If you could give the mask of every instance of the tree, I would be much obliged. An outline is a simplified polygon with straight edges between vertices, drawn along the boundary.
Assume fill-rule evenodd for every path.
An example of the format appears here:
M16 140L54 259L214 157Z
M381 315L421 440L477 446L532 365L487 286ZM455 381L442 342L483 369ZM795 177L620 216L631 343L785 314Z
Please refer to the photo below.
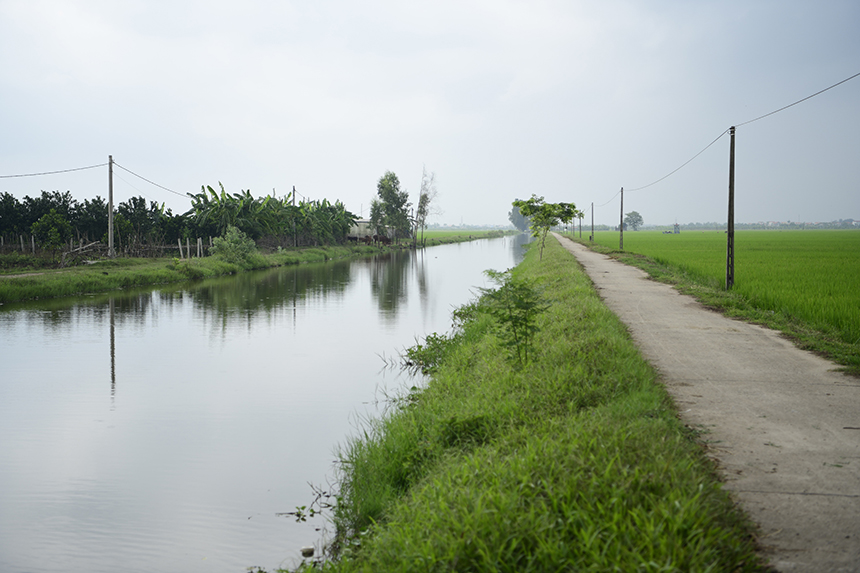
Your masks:
M530 222L529 222L528 218L524 217L517 206L514 205L508 215L510 223L517 229L521 231L526 231L529 227Z
M233 225L229 225L222 237L216 237L213 241L213 245L209 252L213 255L217 256L230 263L242 266L250 266L253 255L257 254L256 244L248 235Z
M637 211L633 211L626 214L624 220L625 228L629 227L636 231L643 225L643 218Z
M22 207L19 201L14 196L7 192L4 192L0 194L0 236L21 232L23 223L22 211Z
M108 206L106 201L97 195L93 200L85 199L83 203L79 204L76 210L73 223L79 234L83 235L88 240L97 241L107 234L109 217L108 216Z
M568 223L579 213L573 203L546 203L543 197L539 197L533 194L529 200L515 200L513 204L523 216L530 218L530 226L533 236L540 239L540 260L542 260L542 254L545 244L545 238L551 227L564 223Z
M48 192L42 191L40 196L35 198L25 196L22 204L26 226L32 225L49 213L52 209L66 221L71 221L73 218L73 213L76 207L77 203L69 191L62 193L58 191Z
M378 198L374 197L371 201L370 205L369 226L375 235L380 235L380 230L383 224L384 217L383 204Z
M71 238L73 230L70 224L62 215L57 213L56 209L51 208L49 212L41 217L37 222L33 223L31 229L33 233L39 241L42 248L48 250L52 251L55 260L59 250L63 249L67 242Z
M411 204L408 200L408 192L400 190L400 182L396 175L389 170L379 181L377 187L377 194L382 204L383 218L383 225L395 230L395 237L405 237L409 235L410 226L409 209Z
M427 217L432 214L439 213L431 207L437 195L437 190L435 184L435 173L432 172L428 175L425 168L422 173L422 180L417 209L416 210L416 226L421 229L421 240L423 245L423 238Z

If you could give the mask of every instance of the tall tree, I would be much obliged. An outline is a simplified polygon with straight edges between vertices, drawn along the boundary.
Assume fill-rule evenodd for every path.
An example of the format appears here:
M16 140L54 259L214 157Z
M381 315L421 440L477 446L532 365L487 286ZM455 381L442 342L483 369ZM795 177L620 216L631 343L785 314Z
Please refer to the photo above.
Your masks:
M545 238L551 227L564 223L569 223L579 213L573 203L546 203L543 197L539 197L533 194L529 200L516 200L512 204L519 209L523 216L530 218L530 226L533 236L540 239L540 260L542 260L542 254L545 244Z
M628 227L633 229L631 230L637 231L643 224L643 218L639 213L635 211L631 211L625 215L624 220L625 228Z
M508 213L509 220L515 228L521 231L526 231L529 227L529 220L523 216L519 209L520 208L513 204L512 210Z
M370 228L375 235L379 235L383 224L384 217L383 204L376 196L371 201L370 205L369 224Z
M422 176L422 180L418 203L416 211L416 225L421 231L421 240L423 245L424 231L426 227L426 222L429 215L438 213L438 210L434 210L433 205L437 195L437 191L435 183L435 173L431 172L429 176L425 169L423 169Z
M380 179L377 186L377 194L382 204L383 216L383 224L395 231L395 237L405 237L409 236L410 225L409 208L411 204L408 200L408 192L400 190L400 183L398 177L392 172L388 170Z

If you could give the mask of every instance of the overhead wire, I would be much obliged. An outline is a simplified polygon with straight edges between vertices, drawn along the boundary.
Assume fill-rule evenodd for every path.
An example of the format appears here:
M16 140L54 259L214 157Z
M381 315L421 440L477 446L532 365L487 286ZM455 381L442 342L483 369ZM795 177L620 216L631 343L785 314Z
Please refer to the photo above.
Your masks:
M770 116L787 109L812 98L840 85L850 80L860 76L860 72L857 73L811 95L794 102L795 103L790 104L766 114L742 123L735 124L735 128L752 123L759 120Z
M713 145L727 133L730 131L727 129L716 138L704 148L680 166L666 175L646 185L641 187L628 189L629 192L645 189L662 181L669 177L681 169L694 160L705 151Z
M614 200L620 193L621 191L619 190L614 196L604 203L600 205L596 206L598 207L602 207L608 204Z
M142 195L151 201L155 201L152 198L132 184L124 178L118 174L115 174L117 178L124 182L127 185L133 189L138 193Z
M101 164L83 167L74 168L62 170L44 172L23 174L7 175L0 175L0 178L13 178L28 177L48 175L58 174L91 169L101 167L107 166L109 163L101 163Z
M785 106L753 119L740 123L735 124L734 127L738 127L746 125L765 118L790 108L796 105L828 91L840 85L860 76L859 72L819 91ZM664 176L646 185L640 187L628 189L629 192L642 190L652 186L664 180L677 172L694 160L712 146L732 129L729 128L724 131L706 146L687 161L675 169ZM599 206L605 206L614 200L620 194L620 190L608 201Z
M187 195L175 191L152 181L126 168L114 161L113 164L131 174L159 188L179 196L187 198Z

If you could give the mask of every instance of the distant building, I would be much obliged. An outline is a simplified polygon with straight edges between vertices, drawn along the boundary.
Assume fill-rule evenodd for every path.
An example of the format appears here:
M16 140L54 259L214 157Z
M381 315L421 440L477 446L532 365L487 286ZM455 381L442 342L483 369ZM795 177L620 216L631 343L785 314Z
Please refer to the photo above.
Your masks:
M358 219L348 232L346 237L359 238L368 236L373 234L370 227L370 221L367 219Z
M375 230L371 230L370 219L358 219L350 229L347 234L347 238L362 238L366 236L372 236L375 234ZM393 238L393 231L389 230L387 234L389 238ZM385 227L380 226L381 229L385 229Z

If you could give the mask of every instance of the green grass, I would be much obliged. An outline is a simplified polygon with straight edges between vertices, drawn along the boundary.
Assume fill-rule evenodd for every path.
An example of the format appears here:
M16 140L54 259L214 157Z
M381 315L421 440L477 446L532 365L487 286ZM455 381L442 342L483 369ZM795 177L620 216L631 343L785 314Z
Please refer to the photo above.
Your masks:
M425 230L424 235L424 242L427 247L446 243L459 242L464 242L478 239L489 238L495 238L510 234L514 234L514 231L481 231L459 230ZM421 237L420 231L418 235L420 241Z
M860 375L860 231L815 230L811 231L737 231L735 238L735 284L731 291L725 292L726 254L726 235L722 232L689 232L676 235L664 235L658 232L626 232L624 238L625 253L618 252L618 232L598 232L595 237L596 249L646 270L656 279L678 285L682 291L698 297L702 302L731 316L748 320L782 331L802 347L819 353L845 366L848 372Z
M554 241L549 241L540 264L533 248L514 272L517 277L537 279L550 306L540 317L533 358L524 368L515 366L493 332L490 316L480 314L447 349L427 387L408 391L385 417L366 421L360 436L347 442L340 450L340 499L335 511L339 558L324 565L330 571L760 571L750 527L715 477L712 466L690 432L683 427L670 400L652 368L638 353L621 322L605 307L577 263Z

